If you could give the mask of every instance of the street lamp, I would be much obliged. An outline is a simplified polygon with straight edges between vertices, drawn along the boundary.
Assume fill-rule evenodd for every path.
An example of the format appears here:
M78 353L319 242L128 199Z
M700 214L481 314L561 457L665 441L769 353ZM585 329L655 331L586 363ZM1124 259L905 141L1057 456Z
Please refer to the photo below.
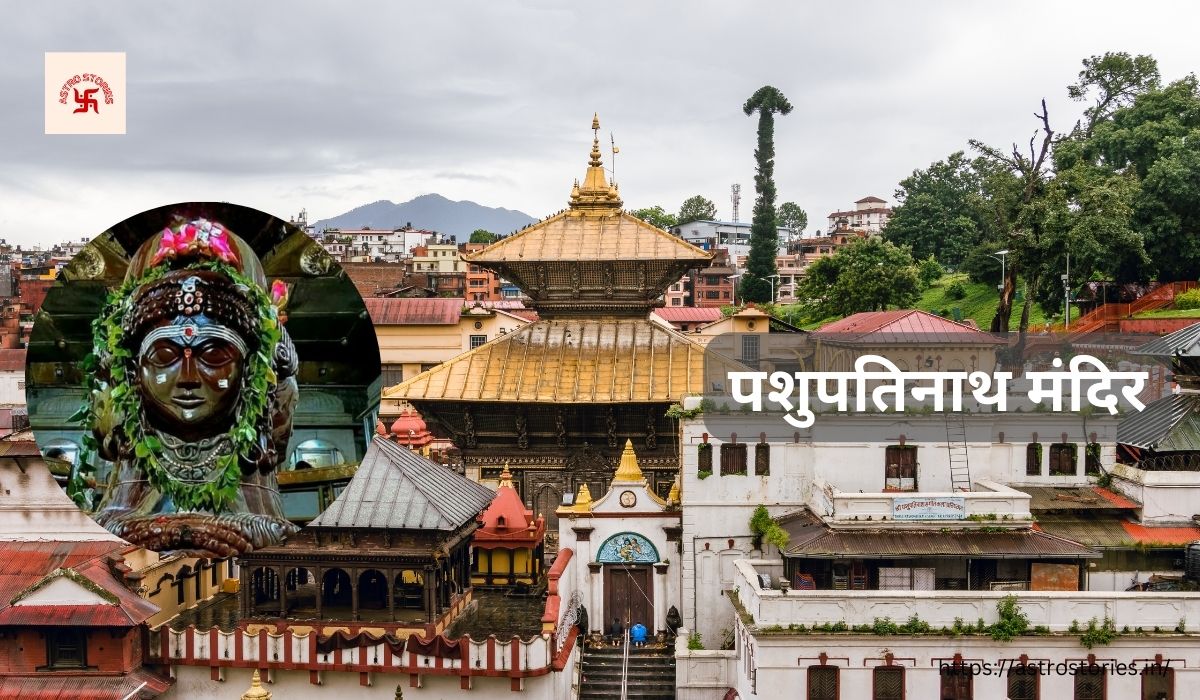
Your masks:
M773 306L776 302L775 285L775 280L779 279L780 275L778 273L773 275L768 275L767 278L771 280L771 303Z
M737 284L738 283L734 282L733 287L733 292L732 296L733 306L737 307ZM746 273L736 273L738 274L728 275L727 274L726 279L735 280L743 276Z
M1064 330L1069 330L1070 322L1070 300L1069 283L1070 261L1069 249L1066 254L1066 271L1061 277L1064 288Z
M1007 248L988 255L991 257L999 259L1002 264L1002 275L1000 284L997 285L998 290L1003 291L1005 281L1006 269L1006 255L1010 252Z

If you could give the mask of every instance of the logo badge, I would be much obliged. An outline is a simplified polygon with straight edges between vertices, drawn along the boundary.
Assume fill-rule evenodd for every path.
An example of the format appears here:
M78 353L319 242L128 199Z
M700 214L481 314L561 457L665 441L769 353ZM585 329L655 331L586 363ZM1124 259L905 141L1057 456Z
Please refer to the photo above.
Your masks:
M46 52L45 57L45 134L126 134L126 79L125 72L126 56L124 52Z

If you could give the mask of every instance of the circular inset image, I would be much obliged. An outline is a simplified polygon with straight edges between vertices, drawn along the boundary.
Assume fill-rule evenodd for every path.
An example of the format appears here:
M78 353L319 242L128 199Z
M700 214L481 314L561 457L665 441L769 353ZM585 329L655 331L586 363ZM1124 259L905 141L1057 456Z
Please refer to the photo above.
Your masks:
M168 205L130 217L90 242L63 268L36 316L27 353L26 390L30 424L40 449L76 504L112 533L147 549L225 558L277 543L330 503L365 452L376 421L380 392L380 355L371 321L356 287L319 244L295 226L263 212L235 205L203 202Z

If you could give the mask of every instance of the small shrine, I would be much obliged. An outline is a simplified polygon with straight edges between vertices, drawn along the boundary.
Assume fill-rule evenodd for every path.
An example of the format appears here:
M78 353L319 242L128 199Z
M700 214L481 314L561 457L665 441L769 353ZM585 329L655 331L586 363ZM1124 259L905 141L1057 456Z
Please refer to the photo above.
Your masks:
M681 583L677 572L672 575L673 557L679 557L682 526L679 484L675 483L666 499L661 498L648 485L631 441L627 440L610 487L605 494L594 500L586 483L580 486L573 504L557 509L560 547L573 549L576 556L588 566L574 568L575 586L583 595L583 604L591 613L590 626L596 631L607 629L616 621L624 628L640 622L651 631L666 634L673 631L668 623L669 609L681 607Z
M471 563L469 547L481 513L493 500L493 491L384 437L376 435L352 480L329 508L300 531L281 544L254 551L241 558L240 610L242 618L281 617L290 620L327 620L353 622L399 623L404 627L440 631L469 600Z
M511 472L506 468L501 474L499 487L494 498L481 517L481 525L473 536L474 563L471 581L476 585L498 586L518 584L534 585L541 575L544 557L545 519L540 514L535 518L532 510L527 509L513 486Z

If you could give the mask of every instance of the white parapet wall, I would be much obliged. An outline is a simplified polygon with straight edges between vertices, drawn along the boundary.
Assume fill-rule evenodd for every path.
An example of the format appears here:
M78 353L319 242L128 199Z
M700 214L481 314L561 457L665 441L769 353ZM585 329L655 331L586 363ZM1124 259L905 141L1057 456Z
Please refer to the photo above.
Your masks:
M1031 495L990 480L976 480L973 491L939 492L911 492L905 491L865 493L840 491L830 485L825 492L830 493L833 511L830 521L833 525L853 522L857 527L867 522L892 522L897 502L917 498L930 501L962 502L964 509L964 520L970 520L1005 521L1026 522L1032 519L1029 507Z
M1110 620L1116 628L1172 631L1182 624L1184 629L1200 630L1200 593L1175 592L1041 591L797 591L763 590L757 579L758 572L778 570L779 560L743 560L735 562L736 573L734 588L741 606L759 628L798 625L809 627L842 622L849 626L873 624L875 620L887 618L900 624L915 616L935 628L952 627L956 620L970 624L982 618L987 625L998 620L997 604L1008 596L1015 596L1031 627L1044 626L1052 632L1067 632L1073 625L1086 626L1090 620Z

